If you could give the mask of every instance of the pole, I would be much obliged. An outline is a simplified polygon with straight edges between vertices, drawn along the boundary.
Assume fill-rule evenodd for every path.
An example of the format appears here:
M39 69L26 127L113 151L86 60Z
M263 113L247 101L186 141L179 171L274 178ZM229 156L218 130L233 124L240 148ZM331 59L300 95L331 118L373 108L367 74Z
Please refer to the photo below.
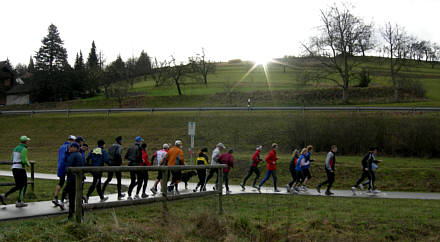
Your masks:
M30 161L31 169L31 179L32 183L31 184L31 189L33 193L34 191L34 181L35 183L34 178L34 162L32 161Z
M163 170L162 173L161 187L162 197L162 207L163 207L162 211L164 223L168 222L167 221L167 214L168 210L167 203L167 189L168 175L169 171L167 170Z
M82 184L83 176L83 172L79 172L75 174L76 178L75 190L75 218L77 223L81 223L83 218L83 208L82 204L83 188Z
M223 170L222 168L218 168L218 177L217 190L219 191L218 196L218 212L221 216L223 213L222 203L223 185Z

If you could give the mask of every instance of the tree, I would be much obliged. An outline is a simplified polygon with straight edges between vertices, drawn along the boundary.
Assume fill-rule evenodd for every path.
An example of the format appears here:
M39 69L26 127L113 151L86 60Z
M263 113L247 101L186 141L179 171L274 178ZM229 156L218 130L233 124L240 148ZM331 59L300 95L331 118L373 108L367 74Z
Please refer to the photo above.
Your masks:
M136 66L137 60L135 57L131 57L133 58L129 58L126 62L127 74L128 81L131 87L133 87L135 79L138 76L136 72Z
M35 70L34 62L32 57L31 55L30 59L27 69L29 73L33 73Z
M321 64L321 71L318 78L332 81L342 88L342 95L344 104L348 102L348 90L350 82L356 74L355 67L359 64L360 60L353 57L368 50L372 46L365 43L369 43L372 35L372 29L371 25L365 24L363 20L353 15L345 5L343 9L341 9L335 5L326 10L321 10L321 18L322 24L319 28L321 34L311 38L309 46L303 45L309 54L318 58ZM335 78L336 73L340 78Z
M94 41L92 41L92 46L86 62L87 78L87 88L90 96L94 96L97 92L99 92L100 81L103 75L102 70L102 65L99 60L98 57L96 50L96 46Z
M407 61L407 56L409 52L407 48L408 48L408 43L409 37L401 26L397 25L397 23L394 27L391 23L387 23L381 31L382 36L386 44L385 49L387 54L389 58L390 68L390 73L394 91L394 98L397 102L399 98L400 81L398 75L400 71Z
M172 55L171 57L170 66L166 69L168 72L168 76L173 80L178 92L179 97L180 96L182 95L181 86L181 81L182 77L188 73L188 66L183 64L184 63L177 64L175 59Z
M168 73L169 64L167 60L159 61L155 58L152 64L152 67L150 71L150 75L154 82L155 83L155 87L158 87L162 85L166 84L169 78Z
M122 107L123 100L128 96L128 91L129 87L128 83L124 80L120 81L113 82L110 86L109 91L112 97L115 97L117 100L120 108L121 107Z
M139 57L136 62L135 69L136 75L139 76L144 76L144 80L146 80L147 76L147 74L150 74L152 67L151 61L150 58L146 52L142 51Z
M38 101L61 100L67 98L70 91L69 86L69 76L65 73L71 71L71 68L67 60L67 51L63 46L63 42L60 37L57 27L55 25L51 24L48 29L48 35L43 38L41 47L36 53L35 58L36 62L35 67L36 74L33 82L35 95Z
M203 80L203 82L207 88L207 82L208 82L207 78L208 74L214 73L216 69L216 65L213 62L206 60L206 57L204 48L202 48L202 53L200 54L196 54L195 58L194 56L189 58L189 62L191 65L194 72L198 73L202 76Z
M127 78L128 76L126 67L124 62L121 57L122 56L118 56L116 60L114 61L106 68L105 73L104 82L103 80L104 93L107 100L110 96L110 89L111 85L115 83L124 81L127 82Z

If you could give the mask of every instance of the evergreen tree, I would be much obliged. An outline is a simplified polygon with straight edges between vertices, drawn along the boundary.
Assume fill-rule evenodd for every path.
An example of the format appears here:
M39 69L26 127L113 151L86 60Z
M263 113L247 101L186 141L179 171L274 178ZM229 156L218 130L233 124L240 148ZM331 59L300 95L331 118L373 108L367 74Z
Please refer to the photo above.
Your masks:
M93 96L97 93L99 92L100 80L101 80L103 75L101 65L97 55L96 46L94 41L92 41L92 46L90 52L88 56L86 65L87 71L87 91L88 89L89 96Z
M146 75L151 73L151 62L150 58L146 52L142 51L139 57L136 62L136 65L135 70L136 76L144 76L145 79L146 77Z
M95 69L95 70L100 68L99 62L98 60L98 56L96 50L96 46L94 41L92 41L92 47L89 54L87 61L87 67L90 69Z
M42 39L42 45L37 53L35 57L36 61L36 67L38 71L43 71L48 72L52 74L57 71L61 71L65 70L68 66L67 57L67 51L63 46L63 42L60 37L57 27L55 25L51 24L48 29L48 35Z
M29 73L33 73L35 70L34 62L32 57L31 55L30 59L27 69Z
M83 71L85 70L85 66L82 53L81 50L78 56L78 53L77 53L74 66L74 70L77 71Z

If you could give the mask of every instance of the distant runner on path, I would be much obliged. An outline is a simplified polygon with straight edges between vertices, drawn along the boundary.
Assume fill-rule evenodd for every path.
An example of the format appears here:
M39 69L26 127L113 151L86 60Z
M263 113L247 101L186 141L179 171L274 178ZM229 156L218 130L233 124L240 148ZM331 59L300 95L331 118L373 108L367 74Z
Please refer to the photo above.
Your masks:
M381 162L375 159L375 155L377 154L377 147L371 147L368 153L363 157L362 162L362 174L360 178L352 188L352 191L355 196L356 194L357 188L367 177L369 180L369 185L368 192L371 192L376 193L380 192L378 189L377 191L374 184L375 180L375 174L373 170L373 163L376 163Z
M292 157L289 163L289 170L291 174L292 180L286 185L288 194L289 193L292 192L292 188L294 184L298 181L297 178L297 173L295 169L296 166L298 161L299 155L299 151L298 149L294 149Z
M73 219L73 215L75 211L75 207L76 185L76 175L72 173L68 172L67 175L67 183L65 189L67 191L69 200L69 213L68 218L69 220ZM78 143L75 142L70 145L69 150L70 150L70 154L66 161L66 168L71 167L80 167L85 166L85 161L79 151L80 147Z
M137 136L135 139L135 143L127 150L125 157L126 160L128 160L128 166L139 166L142 162L142 154L141 145L144 141L141 136ZM128 190L128 195L127 200L132 200L133 198L131 197L132 193L133 190L136 185L140 187L141 186L142 178L142 173L140 172L134 171L130 171L130 179L131 181ZM137 176L137 181L136 179Z
M193 191L193 192L197 192L200 187L200 191L206 191L205 185L206 175L206 169L197 169L197 173L199 180L196 187ZM206 165L210 164L208 162L209 159L207 155L208 151L208 148L204 147L206 148L202 148L198 155L197 161L197 165Z
M211 161L211 165L216 165L221 164L218 162L218 158L219 158L221 154L221 150L226 148L223 143L218 143L213 151ZM204 188L206 191L206 185L210 179L214 176L214 173L217 174L216 183L217 185L218 181L218 169L210 169L210 171L208 176L206 179ZM216 188L216 184L213 188L215 190Z
M175 142L175 146L170 149L167 154L167 161L168 159L167 166L185 165L184 161L184 157L182 149L183 148L183 144L181 140L176 140ZM171 171L172 178L171 183L168 188L168 192L173 192L174 189L175 194L179 194L178 187L178 183L180 183L181 179L181 174L182 174L181 170L177 170L175 171Z
M245 191L246 182L251 176L254 172L256 175L256 176L252 184L253 189L254 188L258 188L256 187L256 183L260 177L260 171L258 167L258 164L263 160L260 158L260 154L261 152L263 147L262 145L258 145L256 148L256 150L251 159L251 163L249 168L248 173L244 179L243 180L241 184L242 191Z
M332 145L331 150L327 155L325 162L325 169L327 177L327 180L319 184L316 189L317 189L318 193L320 193L320 190L323 185L327 184L327 189L325 193L327 195L333 195L335 194L331 192L331 188L334 182L335 178L335 169L336 157L337 147L336 145Z
M163 144L162 149L155 152L152 157L151 159L151 163L154 165L161 166L166 166L166 157L170 146L168 145L170 144ZM158 184L162 179L163 175L163 171L158 171L158 175L154 184L152 188L150 189L153 194L155 195L157 192L157 188ZM154 162L155 160L156 162L156 163Z
M257 188L258 192L262 193L261 192L261 186L268 180L271 175L273 179L274 191L275 192L279 192L281 191L277 189L277 182L276 167L276 163L278 159L276 153L277 148L278 150L278 144L274 143L271 145L272 149L265 158L265 160L267 164L266 166L267 170L265 178L261 181Z
M30 165L28 161L28 153L27 146L30 139L26 136L21 136L19 140L20 140L20 144L14 148L11 157L12 163L13 161L12 167L12 171L15 182L15 186L6 193L0 195L0 199L3 205L6 205L6 198L15 191L19 191L18 201L17 199L16 207L25 207L28 205L23 202L24 197L26 192L27 185L27 181L26 166L29 167Z
M91 160L91 166L98 167L104 166L104 164L109 164L109 159L107 151L105 151L105 144L104 140L98 140L97 144L98 146L99 147L94 148L88 155L85 162L90 163ZM109 197L105 197L101 189L101 184L102 172L92 172L93 178L93 180L85 198L85 202L87 203L89 198L95 189L96 188L98 194L102 202L106 201Z
M146 194L146 190L148 182L149 175L148 171L142 171L142 184L143 182L142 189L142 193L141 197L143 198L147 198L149 196ZM151 166L151 164L148 159L147 146L146 142L141 145L142 151L142 163L139 165L144 166ZM138 195L141 187L140 188L140 185L137 189L137 193Z
M315 160L311 159L311 153L313 149L313 146L309 145L308 147L307 145L307 152L305 156L306 160L306 162L304 166L302 166L303 181L303 185L302 189L305 191L307 191L307 184L308 182L311 178L312 177L310 171L310 163L314 161Z
M222 164L224 164L228 166L225 168L223 168L223 181L225 185L227 194L230 194L231 192L229 188L229 175L230 169L234 167L234 163L233 150L231 149L226 153L224 154L219 157L219 162Z

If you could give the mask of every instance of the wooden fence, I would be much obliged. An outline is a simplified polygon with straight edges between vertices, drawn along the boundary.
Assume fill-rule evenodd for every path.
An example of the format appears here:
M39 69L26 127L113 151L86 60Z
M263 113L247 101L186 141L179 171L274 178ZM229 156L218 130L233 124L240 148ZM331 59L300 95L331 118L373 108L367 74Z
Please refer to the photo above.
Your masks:
M35 161L29 161L30 165L31 172L31 176L30 180L28 180L27 184L31 184L31 189L33 193L34 191L34 169ZM15 184L15 182L10 182L6 183L0 183L0 186L14 186ZM11 165L14 163L11 161L0 161L0 165Z
M218 211L220 215L223 211L222 206L222 195L223 191L222 187L223 179L223 170L221 170L227 166L222 164L223 165L197 165L175 166L120 166L86 167L71 167L67 169L68 172L72 172L76 177L75 210L75 220L79 223L81 223L83 219L83 210L102 208L109 208L150 203L162 201L163 218L166 222L168 209L167 201L188 198L192 198L213 195L218 195ZM84 173L89 172L129 172L132 171L163 171L163 178L161 181L161 190L162 196L144 199L132 200L126 200L110 201L98 203L84 204L82 203L83 193L83 188L82 184ZM218 176L217 189L214 191L208 191L175 195L168 195L167 190L168 175L169 171L196 170L200 169L218 169Z

